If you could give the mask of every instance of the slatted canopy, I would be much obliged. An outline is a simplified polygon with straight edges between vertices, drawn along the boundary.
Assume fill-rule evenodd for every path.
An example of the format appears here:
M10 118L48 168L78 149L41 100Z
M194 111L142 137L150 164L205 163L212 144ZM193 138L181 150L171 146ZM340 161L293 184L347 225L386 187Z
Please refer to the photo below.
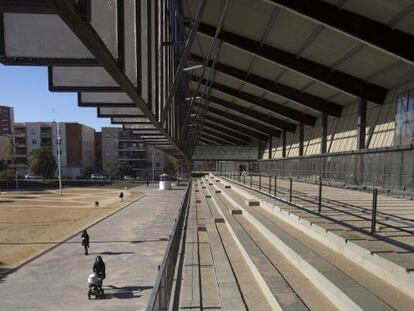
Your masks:
M159 2L152 0L145 1L93 0L78 1L76 6L72 0L0 0L0 60L3 64L48 66L50 91L59 92L78 92L78 106L97 108L98 117L111 118L111 123L121 125L146 139L150 143L176 156L190 158L195 144L216 145L260 145L271 136L282 137L288 132L295 132L298 127L315 126L319 116L335 118L342 117L343 107L363 100L373 105L382 105L389 90L414 80L414 1L350 0L171 0Z

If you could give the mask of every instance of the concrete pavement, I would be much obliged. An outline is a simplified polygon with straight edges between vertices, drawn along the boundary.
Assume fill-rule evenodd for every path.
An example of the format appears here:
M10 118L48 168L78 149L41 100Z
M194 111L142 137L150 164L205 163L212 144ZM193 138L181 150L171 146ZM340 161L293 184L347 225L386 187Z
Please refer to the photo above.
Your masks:
M145 192L145 197L90 228L89 232L91 243L89 256L83 255L83 249L80 243L80 236L72 239L55 248L11 274L0 280L0 298L2 311L31 310L141 310L145 309L155 281L158 267L161 263L176 216L186 187L177 187L170 191L161 191L143 186L139 190ZM99 254L106 263L107 277L104 282L106 298L102 300L88 300L87 295L88 286L87 281L88 276L91 272L94 261Z

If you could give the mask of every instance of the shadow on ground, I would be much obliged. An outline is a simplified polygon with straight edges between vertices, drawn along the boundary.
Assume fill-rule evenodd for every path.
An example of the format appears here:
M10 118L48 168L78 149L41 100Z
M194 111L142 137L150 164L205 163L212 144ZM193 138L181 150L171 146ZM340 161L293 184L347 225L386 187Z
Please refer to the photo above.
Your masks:
M141 292L145 290L151 289L154 287L152 286L132 286L118 287L111 285L106 285L108 286L104 286L105 294L105 298L108 299L116 298L119 299L129 299L138 298L142 297Z

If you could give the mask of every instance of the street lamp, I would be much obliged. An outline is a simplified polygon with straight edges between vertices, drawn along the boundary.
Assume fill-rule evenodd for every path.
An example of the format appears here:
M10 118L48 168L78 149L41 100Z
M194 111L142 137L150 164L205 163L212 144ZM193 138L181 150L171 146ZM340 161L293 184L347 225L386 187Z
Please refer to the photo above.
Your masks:
M58 176L59 184L60 196L62 196L62 189L61 170L61 142L62 144L60 133L59 122L57 122L57 144L58 162Z

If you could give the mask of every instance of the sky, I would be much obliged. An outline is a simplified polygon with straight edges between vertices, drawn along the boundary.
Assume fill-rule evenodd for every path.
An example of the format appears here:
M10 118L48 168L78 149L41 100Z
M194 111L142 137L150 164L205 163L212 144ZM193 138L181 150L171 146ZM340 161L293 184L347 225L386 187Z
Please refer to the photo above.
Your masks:
M56 121L63 122L77 122L89 126L98 130L104 126L111 126L109 118L98 118L96 108L82 108L77 106L77 93L53 93L48 91L48 78L47 67L9 66L0 65L0 106L9 106L14 107L14 112L15 122L24 122L53 121L55 115Z

